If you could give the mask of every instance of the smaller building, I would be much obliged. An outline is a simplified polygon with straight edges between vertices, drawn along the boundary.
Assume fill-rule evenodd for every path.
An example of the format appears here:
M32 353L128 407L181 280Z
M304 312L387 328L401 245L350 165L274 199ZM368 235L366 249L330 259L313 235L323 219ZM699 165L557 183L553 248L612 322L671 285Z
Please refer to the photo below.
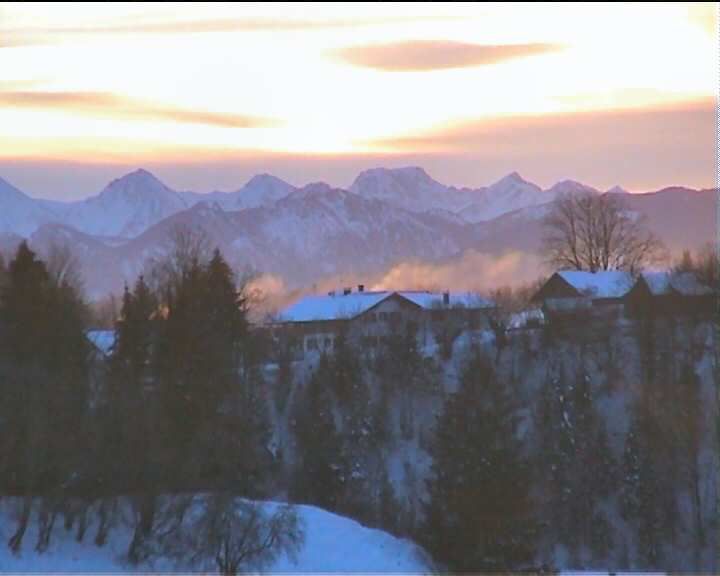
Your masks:
M86 333L86 338L92 345L94 354L98 354L102 358L109 358L112 354L115 345L116 335L115 330L88 330Z
M689 315L699 315L707 317L718 311L717 304L717 299L712 289L699 281L696 275L691 272L656 271L652 272L642 273L626 296L627 308L631 313L640 314L653 313L659 315L670 315L674 314Z
M633 286L634 280L632 275L627 272L614 270L593 272L583 271L559 271L553 274L531 299L533 303L540 305L547 311L559 313L569 313L587 311L600 308L606 312L617 312L622 311L625 296Z

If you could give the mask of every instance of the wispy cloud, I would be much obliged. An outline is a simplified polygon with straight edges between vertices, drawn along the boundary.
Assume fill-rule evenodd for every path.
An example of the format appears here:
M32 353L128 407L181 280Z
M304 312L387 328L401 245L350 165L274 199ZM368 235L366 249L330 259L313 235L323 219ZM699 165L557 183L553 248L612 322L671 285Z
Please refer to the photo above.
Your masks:
M458 258L441 263L420 263L406 262L394 266L372 284L370 289L420 289L437 290L448 289L484 292L504 286L534 281L543 271L542 260L534 254L511 252L501 255L494 255L468 250ZM477 270L482 270L482 274L477 274Z
M74 92L26 91L0 91L0 106L37 109L59 109L66 112L126 118L149 119L182 123L199 124L229 128L253 128L279 125L279 120L248 115L242 115L181 108L140 101L122 97L108 92Z
M454 173L477 174L492 168L497 175L517 169L532 175L533 180L549 184L568 177L591 183L597 187L609 187L619 183L632 190L645 190L673 183L702 187L711 185L715 181L716 165L716 145L715 120L717 105L714 100L698 100L688 103L650 108L611 110L541 116L531 116L471 121L405 137L361 143L379 152L424 158L423 165L431 166L432 162L451 161L455 168Z
M449 41L409 41L389 44L352 46L333 52L335 56L353 65L387 71L425 71L443 69L473 67L490 65L518 58L561 50L559 45L538 43L505 45L486 45Z
M522 142L524 148L551 153L556 150L568 151L579 146L586 151L624 142L629 146L652 146L658 142L669 147L680 141L684 142L691 138L706 144L706 136L714 134L713 120L716 108L714 100L700 99L694 101L676 104L608 110L585 111L559 114L533 115L483 119L473 119L409 136L361 142L356 144L402 153L461 153L468 150L475 154L486 150L494 155L510 153ZM697 132L694 128L703 128Z
M463 20L460 16L445 16L390 17L343 19L245 18L229 18L173 20L157 20L149 19L109 24L95 23L82 26L27 27L7 29L0 28L0 48L26 45L51 44L67 38L115 35L180 35L225 32L262 32L305 31L344 28L353 28L429 22Z

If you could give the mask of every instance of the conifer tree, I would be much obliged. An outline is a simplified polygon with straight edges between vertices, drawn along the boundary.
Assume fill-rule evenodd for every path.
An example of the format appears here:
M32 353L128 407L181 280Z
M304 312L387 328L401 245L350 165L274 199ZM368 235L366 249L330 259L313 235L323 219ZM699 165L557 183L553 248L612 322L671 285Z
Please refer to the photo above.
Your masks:
M453 571L493 572L516 571L530 566L534 558L534 533L533 508L530 497L530 472L522 441L518 435L519 415L507 386L496 377L489 362L477 350L464 370L458 393L448 398L443 414L438 422L436 439L432 451L433 461L429 483L423 539L434 557Z
M332 372L329 359L323 355L317 368L306 387L296 398L293 414L299 459L296 477L295 495L297 500L314 504L330 510L336 509L345 481L346 466L341 437L335 422L332 398L330 391Z
M81 297L71 285L51 278L44 262L23 242L8 267L6 282L0 292L0 324L3 328L0 344L0 364L5 368L0 383L0 398L3 445L0 464L5 482L27 498L40 491L54 494L56 503L68 489L78 489L78 482L85 480L83 451L88 400L87 358L89 347L84 332L84 308ZM26 499L20 524L9 544L14 551L19 550L29 517L30 501ZM44 547L47 543L46 539L38 544Z
M647 405L641 401L637 401L634 406L629 429L626 437L623 457L624 471L621 492L621 511L623 516L635 529L637 551L644 568L659 568L663 560L663 539L667 521L660 503L662 487L658 477L660 472L656 456L653 452L652 435L659 433L659 424Z

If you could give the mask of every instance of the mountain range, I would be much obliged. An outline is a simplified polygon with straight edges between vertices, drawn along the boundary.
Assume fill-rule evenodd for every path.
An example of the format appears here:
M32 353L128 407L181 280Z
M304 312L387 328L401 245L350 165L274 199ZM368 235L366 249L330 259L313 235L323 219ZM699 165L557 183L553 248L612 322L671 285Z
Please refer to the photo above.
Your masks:
M124 282L132 282L149 258L160 258L169 251L171 231L181 225L203 230L212 244L217 245L235 267L277 276L289 287L309 286L325 278L346 275L359 277L376 275L402 262L441 263L470 250L497 256L514 250L537 254L542 233L541 218L558 194L582 192L620 194L672 251L697 247L713 238L715 231L715 191L673 187L642 194L630 194L618 187L604 192L568 179L545 190L514 172L488 186L474 189L446 186L432 179L421 167L377 168L361 172L346 191L321 182L297 187L268 174L257 175L236 191L201 193L173 190L145 169L138 170L110 182L99 194L76 202L61 202L32 198L0 178L0 251L9 252L24 238L41 253L54 244L67 244L80 261L88 297L96 299L121 289Z

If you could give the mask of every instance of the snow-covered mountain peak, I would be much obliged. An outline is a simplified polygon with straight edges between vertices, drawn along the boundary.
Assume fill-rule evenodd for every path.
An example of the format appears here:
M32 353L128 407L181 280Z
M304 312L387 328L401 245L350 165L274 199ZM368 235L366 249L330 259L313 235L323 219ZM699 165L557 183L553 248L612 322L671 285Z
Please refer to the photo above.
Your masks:
M292 195L295 198L312 196L325 195L332 191L337 190L327 184L323 182L314 182L306 185L301 188L296 190Z
M264 187L273 186L290 186L287 182L273 175L266 173L255 174L245 185L244 188L256 187L260 186Z
M489 186L487 189L493 191L503 191L514 190L524 188L536 190L540 190L540 188L534 184L524 179L517 171L513 171Z
M32 233L39 227L55 218L55 214L39 202L28 196L4 179L0 178L0 234L15 234L25 237Z
M278 200L286 196L295 190L293 186L281 179L267 173L263 173L254 176L239 190L230 194L227 198L223 198L221 203L225 209L237 210L271 205Z
M625 189L618 185L616 185L606 191L606 193L613 194L628 194L629 192Z
M154 194L177 196L177 193L166 186L158 178L148 171L143 169L138 169L119 178L115 179L108 184L99 195L99 197L125 196L129 198L135 198L139 200Z
M561 194L568 194L589 193L596 194L600 192L594 188L571 179L566 179L556 183L550 188L547 191L550 195L554 197Z
M129 238L137 236L156 223L169 216L187 208L188 204L182 195L168 187L147 170L139 169L112 181L97 195L82 201L69 204L64 212L64 222L85 233L103 236L119 236Z
M4 201L12 199L18 199L20 198L29 199L29 197L7 181L0 177L0 201Z
M394 188L411 188L421 187L425 188L438 186L442 186L428 175L426 171L422 168L417 166L407 166L409 167L391 168L385 168L381 167L369 169L361 172L350 187L350 191L367 192L371 190L377 191L382 188L390 186Z

